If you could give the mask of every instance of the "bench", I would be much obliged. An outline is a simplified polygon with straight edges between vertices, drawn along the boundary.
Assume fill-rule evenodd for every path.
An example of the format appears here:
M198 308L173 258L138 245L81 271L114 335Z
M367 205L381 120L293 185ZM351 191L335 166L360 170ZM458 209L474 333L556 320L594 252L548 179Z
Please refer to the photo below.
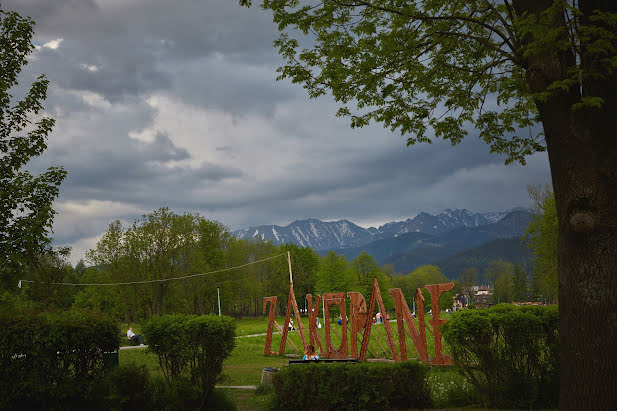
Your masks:
M318 363L357 363L358 361L357 359L349 358L347 359L330 359L308 360L299 360L293 359L289 360L289 365L301 364Z

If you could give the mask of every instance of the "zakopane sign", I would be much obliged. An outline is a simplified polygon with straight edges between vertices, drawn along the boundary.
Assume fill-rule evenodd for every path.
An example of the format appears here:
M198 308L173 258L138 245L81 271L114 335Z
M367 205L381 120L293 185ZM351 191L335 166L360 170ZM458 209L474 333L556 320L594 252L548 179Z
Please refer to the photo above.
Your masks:
M377 303L383 319L386 312L377 280L374 278L368 309L364 296L358 292L350 292L324 293L325 348L317 331L316 321L318 317L321 296L317 295L313 305L313 295L306 294L309 306L309 344L318 346L324 358L340 359L353 358L362 361L366 359L373 322L372 314ZM400 351L400 356L396 348L390 322L386 320L383 323L387 337L389 347L395 361L407 361L406 332L409 334L420 360L425 363L429 363L424 315L424 298L419 287L414 296L418 312L418 328L416 325L406 301L400 288L393 288L388 291L395 303L397 327ZM452 365L451 358L442 352L442 338L439 327L448 320L440 319L439 301L442 294L454 287L453 283L425 285L431 296L431 305L433 316L430 321L433 331L435 355L429 364L436 365ZM298 330L305 351L308 345L291 281L289 291L285 322L282 328L282 339L278 354L282 356L285 352L292 310L297 320ZM271 351L271 347L277 296L263 297L263 311L266 312L269 303L269 319L264 352L267 355L277 355ZM341 314L342 343L337 349L331 344L330 309L331 305L337 305ZM351 345L350 353L347 340L348 322L346 308L346 298L350 299L349 329ZM359 355L357 340L363 330Z

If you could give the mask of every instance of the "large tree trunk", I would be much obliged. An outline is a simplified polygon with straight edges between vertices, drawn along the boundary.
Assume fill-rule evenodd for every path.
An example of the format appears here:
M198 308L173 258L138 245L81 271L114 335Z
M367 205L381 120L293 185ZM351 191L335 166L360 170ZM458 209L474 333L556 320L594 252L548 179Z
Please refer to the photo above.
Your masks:
M584 78L581 87L573 87L568 91L557 92L547 101L537 102L545 134L559 222L559 300L561 359L560 409L613 409L617 403L617 356L614 351L617 346L617 72L602 78ZM574 67L576 60L571 50L548 50L525 58L528 84L533 92L544 91L552 82L566 77L568 69ZM584 14L581 22L586 23L591 10L617 11L615 0L582 0L579 5ZM514 2L518 16L526 12L537 14L551 4L551 0L520 0ZM572 111L572 106L580 101L581 95L602 97L605 101L600 109L586 108ZM588 71L598 68L597 57L586 55L584 45L581 59L584 69ZM565 23L558 16L555 21L555 27ZM528 37L523 39L523 44L534 39Z
M612 409L617 403L617 356L614 351L617 346L617 162L614 157L617 132L614 119L611 128L606 122L581 119L571 113L569 100L547 102L543 111L543 121L548 147L551 171L559 221L559 290L561 357L561 378L560 409ZM614 116L607 111L605 118L617 118L617 107L613 102L602 110L611 110ZM582 139L577 130L591 130L591 134Z

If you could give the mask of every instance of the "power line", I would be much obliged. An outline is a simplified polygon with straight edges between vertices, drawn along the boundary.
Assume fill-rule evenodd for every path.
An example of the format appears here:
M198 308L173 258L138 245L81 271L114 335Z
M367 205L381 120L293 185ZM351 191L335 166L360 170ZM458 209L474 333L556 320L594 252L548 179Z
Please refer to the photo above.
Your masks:
M204 273L194 274L181 277L175 277L164 279L158 279L126 282L108 283L51 283L55 285L72 286L111 286L122 285L141 284L172 281L208 275L243 268L255 264L283 256L287 256L287 254L281 254L248 263L243 265L222 269L212 271ZM22 282L34 283L37 281L31 280L25 280L19 280L18 287L21 288Z

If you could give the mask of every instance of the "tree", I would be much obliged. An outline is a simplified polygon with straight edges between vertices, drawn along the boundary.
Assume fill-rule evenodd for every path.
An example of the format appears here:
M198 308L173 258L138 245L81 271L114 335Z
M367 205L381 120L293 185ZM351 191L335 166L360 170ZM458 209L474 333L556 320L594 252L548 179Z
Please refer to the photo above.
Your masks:
M409 307L413 307L413 300L417 289L420 288L425 299L424 301L425 311L431 310L431 294L423 287L428 284L432 284L445 283L449 281L437 266L431 265L425 265L417 268L407 275L394 277L392 281L394 287L401 288ZM452 307L452 291L447 291L440 300L440 307L444 309Z
M317 279L316 278L315 292L319 294L323 292L346 292L358 287L357 279L354 274L350 269L349 264L345 256L339 255L334 251L329 251L325 257L320 261L319 268L316 275Z
M128 261L128 269L136 280L156 280L148 284L150 291L147 297L147 305L149 314L160 317L165 297L171 288L178 284L174 281L159 281L171 278L185 276L192 272L197 256L195 215L189 214L179 215L164 207L144 216L136 222L125 232L125 239L126 257Z
M485 272L484 276L486 281L490 284L494 285L496 280L501 274L508 273L512 275L514 269L513 264L503 260L495 260L491 261Z
M527 273L518 265L514 265L513 282L513 293L512 297L513 301L520 302L524 302L528 300L529 295L529 288L527 282Z
M533 250L534 256L533 261L534 267L533 280L536 291L545 299L551 301L556 301L558 297L558 221L554 195L552 189L548 186L528 186L529 195L534 201L533 209L534 213L528 225L524 236L527 246Z
M513 275L511 272L505 272L497 276L495 281L494 292L495 297L499 303L503 303L512 302L514 290L514 286Z
M301 305L305 295L312 292L315 288L316 274L319 267L319 256L311 247L299 247L294 244L285 244L280 246L280 252L285 253L290 252L294 286L295 291L298 304ZM284 271L288 271L288 264L287 259L279 259L280 263L284 264Z
M55 212L52 207L53 200L57 197L60 185L66 175L65 169L53 167L39 175L33 175L24 168L32 158L41 155L47 148L47 137L54 125L54 120L39 113L43 110L42 103L46 97L48 82L44 75L37 78L24 98L16 101L10 90L18 84L18 77L22 69L27 63L27 57L34 48L32 41L34 22L29 18L23 18L14 12L7 12L0 10L0 280L2 285L14 287L10 282L16 278L18 271L29 259L54 252L49 247L51 241L48 237L50 232Z
M95 266L100 270L100 274L90 273L83 282L88 283L129 282L135 280L127 268L126 248L125 235L126 231L120 220L114 220L108 227L94 248L86 252L86 258L89 263ZM110 296L109 291L101 286L90 286L78 295L79 306L102 310L102 307L113 307L113 311L121 310L124 315L124 320L128 325L139 317L139 303L136 296L143 286L135 285L118 285L114 290L115 295ZM121 296L117 301L116 296ZM115 304L120 305L118 309ZM106 303L113 300L113 303Z
M261 5L272 12L282 36L274 43L288 63L279 69L280 77L302 84L313 98L330 92L341 105L337 115L350 117L351 127L361 127L374 120L407 136L408 145L441 137L455 145L472 131L488 143L492 152L504 154L507 162L525 162L525 156L537 151L548 151L559 226L559 278L561 366L560 402L564 408L610 408L617 400L617 390L606 390L606 386L617 386L617 358L610 349L617 345L617 330L614 326L617 294L617 147L615 143L617 102L617 2L610 0L471 0L457 3L449 0L404 1L400 0L325 0L321 1L263 0ZM303 43L292 37L293 29L311 37ZM248 6L252 0L238 0Z
M380 288L382 300L387 311L388 309L394 308L394 301L387 291L391 288L389 279L383 272L377 264L373 257L364 251L354 259L351 264L351 268L357 279L357 288L359 292L361 292L367 301L370 299L373 283L373 278L376 277Z
M463 293L467 298L468 304L474 304L474 293L473 288L476 284L478 280L478 272L475 267L471 267L462 271L459 277L459 282L460 282Z
M67 260L70 255L70 247L55 248L47 247L28 260L28 264L26 266L27 272L24 277L33 282L26 287L26 294L29 299L33 301L35 305L45 310L52 309L64 309L69 308L72 304L76 291L74 287L65 287L57 284L63 282L74 282L75 278L71 267Z

